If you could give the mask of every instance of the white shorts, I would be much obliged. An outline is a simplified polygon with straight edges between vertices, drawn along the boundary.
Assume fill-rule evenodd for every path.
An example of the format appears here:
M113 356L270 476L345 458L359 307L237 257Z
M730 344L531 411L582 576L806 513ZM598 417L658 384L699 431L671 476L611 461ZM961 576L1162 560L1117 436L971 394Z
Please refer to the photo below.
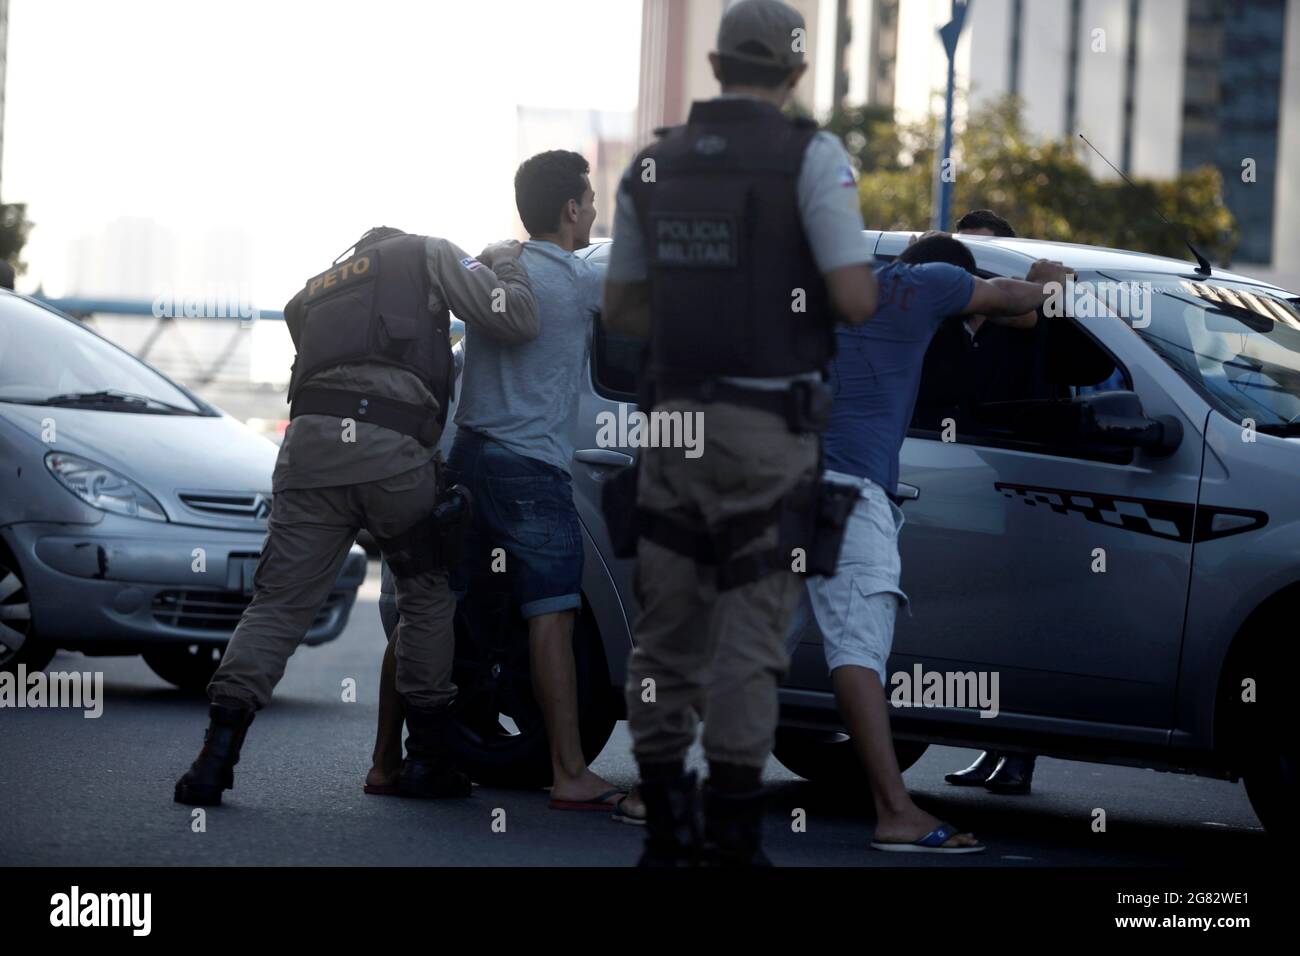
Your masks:
M835 576L808 579L787 640L787 649L792 652L814 626L820 630L829 671L851 664L874 670L885 686L887 659L891 651L896 612L909 601L900 587L901 569L898 540L904 521L902 509L892 502L881 486L869 480L827 470L826 479L860 486L860 495L849 518Z

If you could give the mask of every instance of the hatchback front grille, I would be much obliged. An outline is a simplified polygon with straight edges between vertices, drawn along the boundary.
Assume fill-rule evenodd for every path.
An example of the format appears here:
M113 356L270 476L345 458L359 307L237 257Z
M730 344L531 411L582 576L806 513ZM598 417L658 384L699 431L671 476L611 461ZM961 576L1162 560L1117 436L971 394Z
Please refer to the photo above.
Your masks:
M168 626L202 631L233 632L241 616L251 600L250 596L229 592L194 590L173 590L159 593L153 600L152 613L157 622ZM335 593L330 595L317 613L311 625L312 630L326 625L345 598L341 593Z
M186 507L197 512L225 517L264 520L269 516L272 498L271 494L257 493L181 492L178 497Z

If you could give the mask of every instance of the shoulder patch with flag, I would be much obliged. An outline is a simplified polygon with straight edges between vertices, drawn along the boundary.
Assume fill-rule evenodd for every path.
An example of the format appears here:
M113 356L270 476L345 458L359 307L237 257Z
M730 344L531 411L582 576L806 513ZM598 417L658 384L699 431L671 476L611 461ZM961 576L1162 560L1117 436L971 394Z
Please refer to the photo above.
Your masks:
M471 272L483 268L485 268L482 262L473 257L466 257L460 260L461 265Z
M841 186L846 187L855 187L857 183L856 176L852 166L844 164L837 170L839 177Z

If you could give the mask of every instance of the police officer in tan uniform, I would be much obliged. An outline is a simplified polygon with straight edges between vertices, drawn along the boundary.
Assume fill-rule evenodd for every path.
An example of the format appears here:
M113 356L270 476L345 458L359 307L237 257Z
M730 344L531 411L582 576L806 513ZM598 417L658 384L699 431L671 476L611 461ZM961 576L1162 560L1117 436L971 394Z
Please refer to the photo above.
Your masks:
M796 10L775 0L744 0L727 9L710 59L723 96L693 105L686 125L666 131L635 159L621 182L605 295L604 319L611 334L649 337L645 409L703 418L703 454L688 458L683 448L647 447L640 454L636 591L641 608L626 685L629 720L649 818L643 865L764 863L759 844L763 803L761 773L773 744L778 708L777 687L789 663L782 642L800 593L799 550L809 542L786 534L790 526L805 528L830 398L822 379L833 350L835 321L862 323L875 311L876 292L852 168L841 142L809 123L781 113L804 70L804 21ZM703 834L697 825L695 780L682 766L702 714L709 771L703 802Z
M369 528L395 573L400 624L395 640L397 690L404 703L409 735L399 786L404 794L429 797L468 796L471 782L453 766L446 738L447 713L456 693L452 682L454 602L439 552L440 530L433 522L440 466L436 453L455 376L449 338L450 310L486 334L517 343L539 334L536 305L518 258L519 243L497 243L475 259L448 241L383 227L368 231L343 259L313 278L287 305L284 314L298 352L290 385L291 421L275 466L269 532L254 579L254 594L209 685L210 723L201 753L175 787L175 801L193 805L220 805L222 791L233 787L233 768L254 713L265 705L330 589L360 528Z

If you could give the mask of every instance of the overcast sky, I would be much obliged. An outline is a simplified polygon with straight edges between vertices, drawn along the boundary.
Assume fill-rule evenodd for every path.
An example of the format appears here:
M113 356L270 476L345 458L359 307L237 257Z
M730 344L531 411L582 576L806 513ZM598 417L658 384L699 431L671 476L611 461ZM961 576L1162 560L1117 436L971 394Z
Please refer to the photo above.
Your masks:
M304 278L324 267L367 226L380 223L451 238L475 252L485 243L517 229L510 178L517 160L515 110L520 105L632 111L636 106L641 0L364 0L11 0L2 185L5 202L26 201L36 226L24 257L31 267L18 288L64 292L70 244L122 216L152 218L178 233L195 234L235 227L251 233L255 275L245 277L262 307L277 308Z

